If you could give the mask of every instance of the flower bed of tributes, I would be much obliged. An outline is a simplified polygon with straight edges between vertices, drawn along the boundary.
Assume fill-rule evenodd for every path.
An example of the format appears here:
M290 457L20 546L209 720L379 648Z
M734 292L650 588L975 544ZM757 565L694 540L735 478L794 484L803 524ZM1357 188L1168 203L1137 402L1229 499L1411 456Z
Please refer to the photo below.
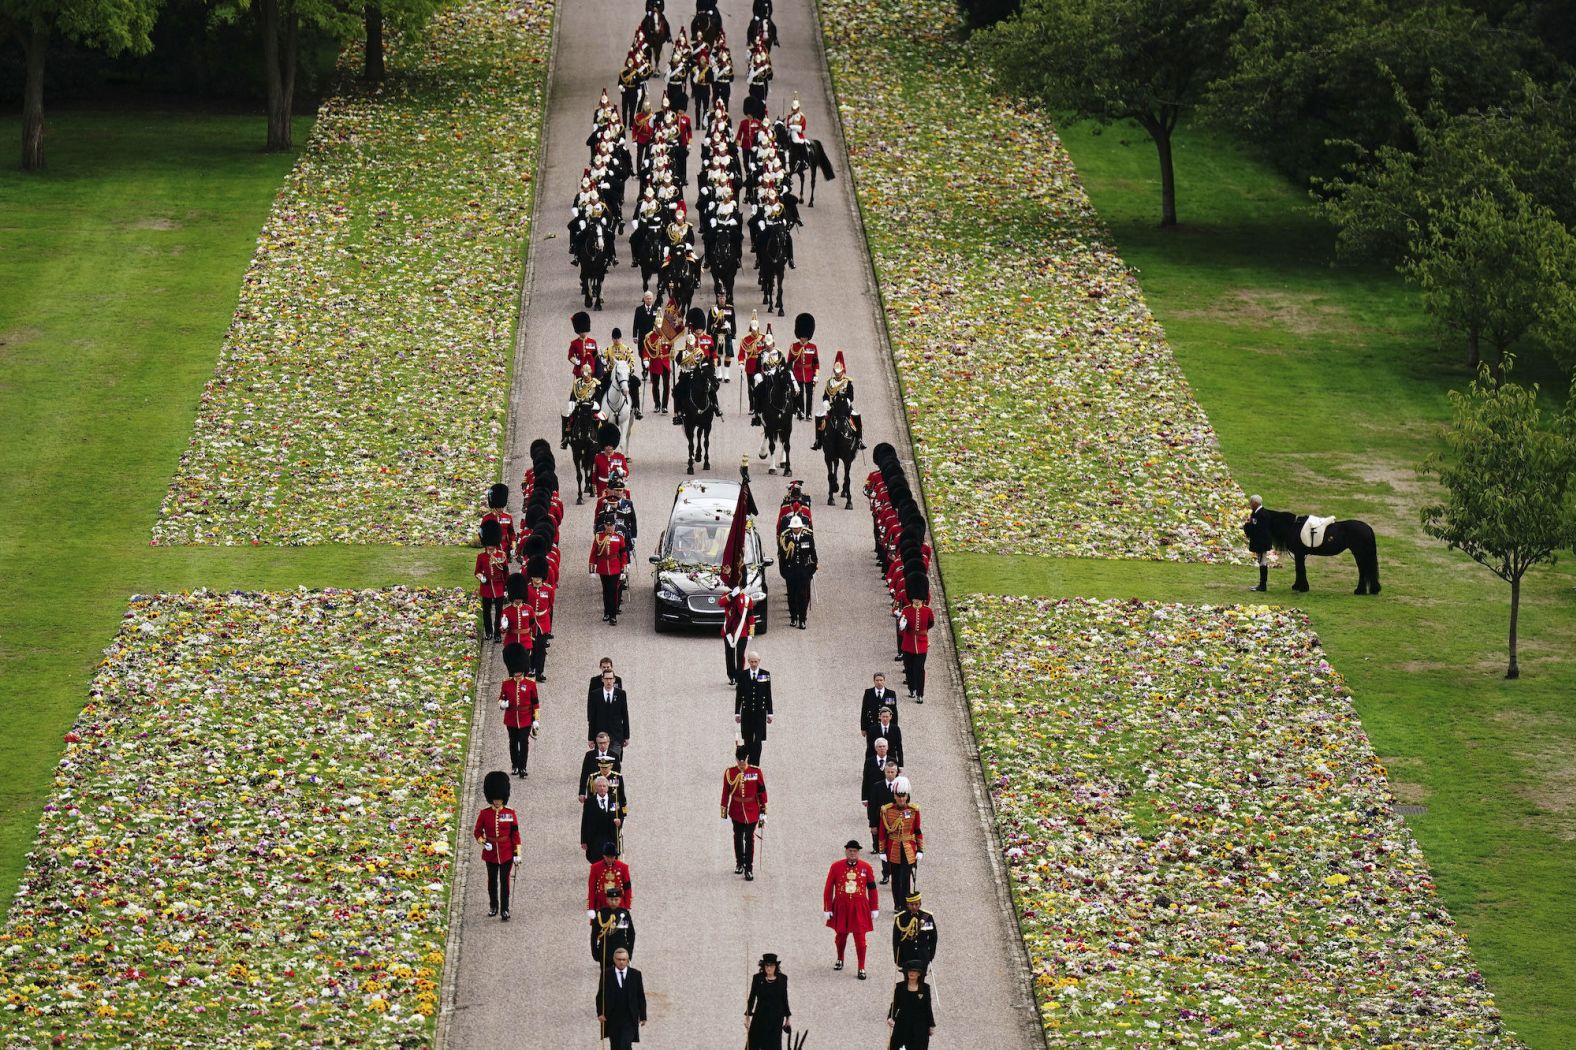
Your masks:
M461 0L442 9L415 45L394 48L386 87L329 99L261 234L215 374L201 398L194 434L163 503L153 542L206 544L362 542L413 544L463 543L472 537L478 495L497 474L522 255L529 221L552 12L552 0Z
M393 589L135 596L69 735L28 865L0 940L0 1044L8 1048L98 1045L262 1048L312 1045L415 1046L430 1043L443 960L456 798L470 720L475 656L471 601L460 591Z
M1243 495L1230 477L1209 422L1195 400L1130 272L1117 256L1047 118L992 91L978 59L957 38L959 23L953 0L818 0L847 142L937 539L946 550L1224 562L1246 560L1238 526Z
M975 732L995 809L1045 1028L1053 1046L1317 1046L1455 1047L1515 1045L1431 881L1426 862L1402 820L1340 676L1321 657L1318 641L1301 613L1263 606L1224 607L970 596L956 616Z

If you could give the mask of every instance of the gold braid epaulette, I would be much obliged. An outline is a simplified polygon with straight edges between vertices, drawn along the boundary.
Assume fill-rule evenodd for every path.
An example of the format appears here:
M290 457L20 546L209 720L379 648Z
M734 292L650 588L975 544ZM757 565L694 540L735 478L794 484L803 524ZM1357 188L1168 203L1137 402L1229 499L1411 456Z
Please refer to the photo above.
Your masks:
M894 923L899 931L900 939L904 941L916 939L919 928L919 918L916 914L906 926L903 922L903 913L899 913L894 919Z

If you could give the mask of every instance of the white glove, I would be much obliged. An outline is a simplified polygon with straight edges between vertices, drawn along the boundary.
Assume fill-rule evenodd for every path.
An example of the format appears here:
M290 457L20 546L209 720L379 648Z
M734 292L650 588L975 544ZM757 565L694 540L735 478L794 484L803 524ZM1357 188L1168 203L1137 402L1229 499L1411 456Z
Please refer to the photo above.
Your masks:
M499 700L499 709L502 711L507 711L509 706L507 700Z
M486 583L487 579L486 575L482 573L475 574L477 580L482 583Z
M916 862L922 861L924 855L922 851L918 851L916 854Z
M482 847L485 852L491 851L493 847L492 843L488 842L484 842Z
M588 920L594 920L596 915L595 909L588 909L587 914Z
M832 912L826 910L823 914L825 919L829 921L832 916Z
M873 923L877 922L880 914L878 910L873 910L871 913L871 918Z

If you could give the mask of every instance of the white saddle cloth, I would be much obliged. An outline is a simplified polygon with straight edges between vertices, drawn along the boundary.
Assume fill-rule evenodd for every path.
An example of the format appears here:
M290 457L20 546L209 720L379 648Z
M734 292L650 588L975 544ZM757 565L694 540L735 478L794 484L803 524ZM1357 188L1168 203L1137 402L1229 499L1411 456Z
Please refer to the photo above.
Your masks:
M1323 517L1310 516L1305 521L1300 533L1301 544L1310 549L1314 549L1322 545L1327 527L1336 520L1335 516Z

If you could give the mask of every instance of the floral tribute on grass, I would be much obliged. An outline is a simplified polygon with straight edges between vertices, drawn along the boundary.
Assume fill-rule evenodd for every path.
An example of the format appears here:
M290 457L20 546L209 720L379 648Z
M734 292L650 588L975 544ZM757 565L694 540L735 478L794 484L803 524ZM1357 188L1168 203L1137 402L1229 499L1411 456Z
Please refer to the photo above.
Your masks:
M430 1045L443 959L456 801L472 708L474 645L471 602L461 591L401 589L137 596L92 683L88 702L69 733L29 863L0 939L0 1044L10 1049L71 1045L238 1047L348 1045L395 1047Z
M970 596L956 618L973 719L1046 1030L1054 1046L1516 1046L1431 881L1426 862L1401 819L1342 679L1321 656L1318 640L1301 613L1264 606L1225 607Z
M820 0L819 5L845 133L937 539L947 549L1002 553L1227 562L1247 560L1238 527L1243 499L1217 447L1216 437L1146 306L1135 278L1115 252L1047 118L992 91L978 58L957 40L959 21L953 0Z
M422 38L395 50L387 86L332 98L321 108L313 133L263 229L214 375L201 398L195 429L154 527L155 544L465 543L472 537L477 494L497 478L522 252L528 228L552 15L551 0L462 0L441 9Z

